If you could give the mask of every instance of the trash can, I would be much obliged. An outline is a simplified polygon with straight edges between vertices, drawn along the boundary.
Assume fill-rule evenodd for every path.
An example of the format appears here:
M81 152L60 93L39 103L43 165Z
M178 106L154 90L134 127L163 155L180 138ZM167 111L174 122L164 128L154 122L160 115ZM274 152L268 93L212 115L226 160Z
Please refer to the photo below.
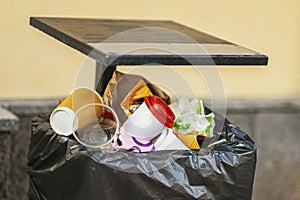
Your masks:
M29 199L73 199L131 199L240 199L251 199L256 162L256 147L250 136L219 114L215 112L215 123L214 134L218 140L209 141L210 145L206 146L199 151L191 150L176 150L135 153L127 151L113 151L107 152L96 150L92 150L78 143L73 136L68 137L56 134L51 128L49 120L50 115L39 115L32 119L32 126L31 141L28 154L28 171L30 182L28 195ZM109 20L58 18L39 18L31 17L30 24L66 44L95 59L97 63L97 75L101 75L97 90L102 96L118 65L140 65L154 63L169 65L188 65L192 64L203 65L266 65L268 57L253 51L170 21ZM139 29L146 26L157 26L182 31L209 50L208 54L197 54L189 52L182 52L178 54L166 53L124 54L115 48L116 52L106 51L107 49L93 51L94 46L117 32L124 31L130 28L138 28L136 34L131 35L127 43L137 45L134 41L138 36L142 45L150 42L154 44L167 46L174 43L174 39L179 39L171 34L157 34L161 37L145 37L146 32ZM191 43L180 37L180 45L190 47ZM220 52L220 49L230 50L230 54L226 52ZM156 94L164 99L163 93ZM205 107L205 112L210 112L209 108ZM225 45L227 48L218 48ZM76 27L80 27L77 31Z
M247 134L226 120L224 126L215 127L215 134L220 136L218 143L204 150L198 151L162 151L147 153L136 153L124 151L119 151L111 153L96 151L90 151L77 143L74 138L59 136L51 129L48 115L42 115L34 118L32 122L32 130L31 141L28 154L28 172L30 180L30 185L28 195L30 199L73 199L132 199L232 199L251 199L256 162L256 148L254 143ZM223 121L222 117L217 115L216 124Z
M43 115L35 117L32 122L32 133L28 156L28 170L30 181L29 199L115 199L214 199L251 199L256 162L256 146L249 136L222 116L215 112L215 120L214 139L205 142L210 144L199 151L193 150L178 151L178 150L135 153L127 151L102 151L98 149L90 149L78 143L74 137L66 137L53 132L49 122L49 115ZM113 93L108 96L113 99L124 98L131 85L128 78L134 79L133 84L142 78L140 76L130 75L126 79L127 84L122 83L122 79L111 81L119 83L113 89L110 85L109 89L122 90L122 93ZM170 99L162 91L152 85L152 92L168 101ZM112 106L118 113L122 113L113 103ZM109 100L118 104L120 100ZM207 107L205 113L211 112ZM118 78L120 73L116 72Z

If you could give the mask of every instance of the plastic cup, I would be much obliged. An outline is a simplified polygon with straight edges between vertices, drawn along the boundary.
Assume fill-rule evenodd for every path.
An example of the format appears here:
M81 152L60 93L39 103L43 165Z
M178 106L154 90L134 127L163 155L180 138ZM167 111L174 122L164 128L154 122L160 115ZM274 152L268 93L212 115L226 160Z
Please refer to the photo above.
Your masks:
M75 114L73 122L73 134L76 140L83 145L92 148L100 148L105 147L110 144L111 146L114 135L119 132L119 121L117 116L114 110L108 106L103 104L95 103L91 103L93 104L88 104L79 108Z
M174 125L175 116L173 112L165 102L160 98L156 96L149 96L144 98L144 101L134 113L126 120L120 130L133 137L139 138L147 140L151 140L159 134L166 128L170 128Z
M95 91L89 88L85 87L79 87L74 89L66 99L55 108L51 114L50 119L50 123L53 130L57 133L61 135L68 136L72 134L72 127L75 114L76 111L81 107L88 104L93 103L103 103L101 96Z

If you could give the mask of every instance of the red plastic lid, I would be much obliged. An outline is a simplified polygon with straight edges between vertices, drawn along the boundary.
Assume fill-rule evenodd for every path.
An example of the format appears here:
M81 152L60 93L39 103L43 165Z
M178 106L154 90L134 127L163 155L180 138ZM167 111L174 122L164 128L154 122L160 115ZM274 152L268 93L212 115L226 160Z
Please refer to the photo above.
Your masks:
M160 97L156 96L149 96L144 98L144 102L145 102L148 108L151 112L158 120L158 121L162 123L165 127L170 128L173 126L175 119L175 115L171 109L169 107Z

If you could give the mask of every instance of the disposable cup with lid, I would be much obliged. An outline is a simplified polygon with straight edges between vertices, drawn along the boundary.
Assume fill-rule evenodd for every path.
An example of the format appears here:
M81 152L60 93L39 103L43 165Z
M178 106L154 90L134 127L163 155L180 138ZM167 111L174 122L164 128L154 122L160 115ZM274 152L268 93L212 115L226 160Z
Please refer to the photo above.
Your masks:
M143 139L150 140L152 139L162 132L165 128L170 128L174 125L175 116L173 112L169 107L160 97L154 96L149 96L144 98L144 101L136 111L126 120L121 128L122 131L131 136Z

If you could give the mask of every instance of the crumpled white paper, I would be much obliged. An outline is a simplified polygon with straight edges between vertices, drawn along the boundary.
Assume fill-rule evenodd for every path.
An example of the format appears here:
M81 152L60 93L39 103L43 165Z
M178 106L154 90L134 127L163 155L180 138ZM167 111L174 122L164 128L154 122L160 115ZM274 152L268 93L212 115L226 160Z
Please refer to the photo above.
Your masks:
M190 100L185 97L181 97L178 101L173 103L169 105L170 107L173 111L176 117L175 122L173 126L174 132L180 134L194 134L201 135L207 137L212 137L213 135L213 130L215 125L214 118L215 117L214 113L212 113L205 115L204 110L204 108L202 100L194 98L195 99Z

